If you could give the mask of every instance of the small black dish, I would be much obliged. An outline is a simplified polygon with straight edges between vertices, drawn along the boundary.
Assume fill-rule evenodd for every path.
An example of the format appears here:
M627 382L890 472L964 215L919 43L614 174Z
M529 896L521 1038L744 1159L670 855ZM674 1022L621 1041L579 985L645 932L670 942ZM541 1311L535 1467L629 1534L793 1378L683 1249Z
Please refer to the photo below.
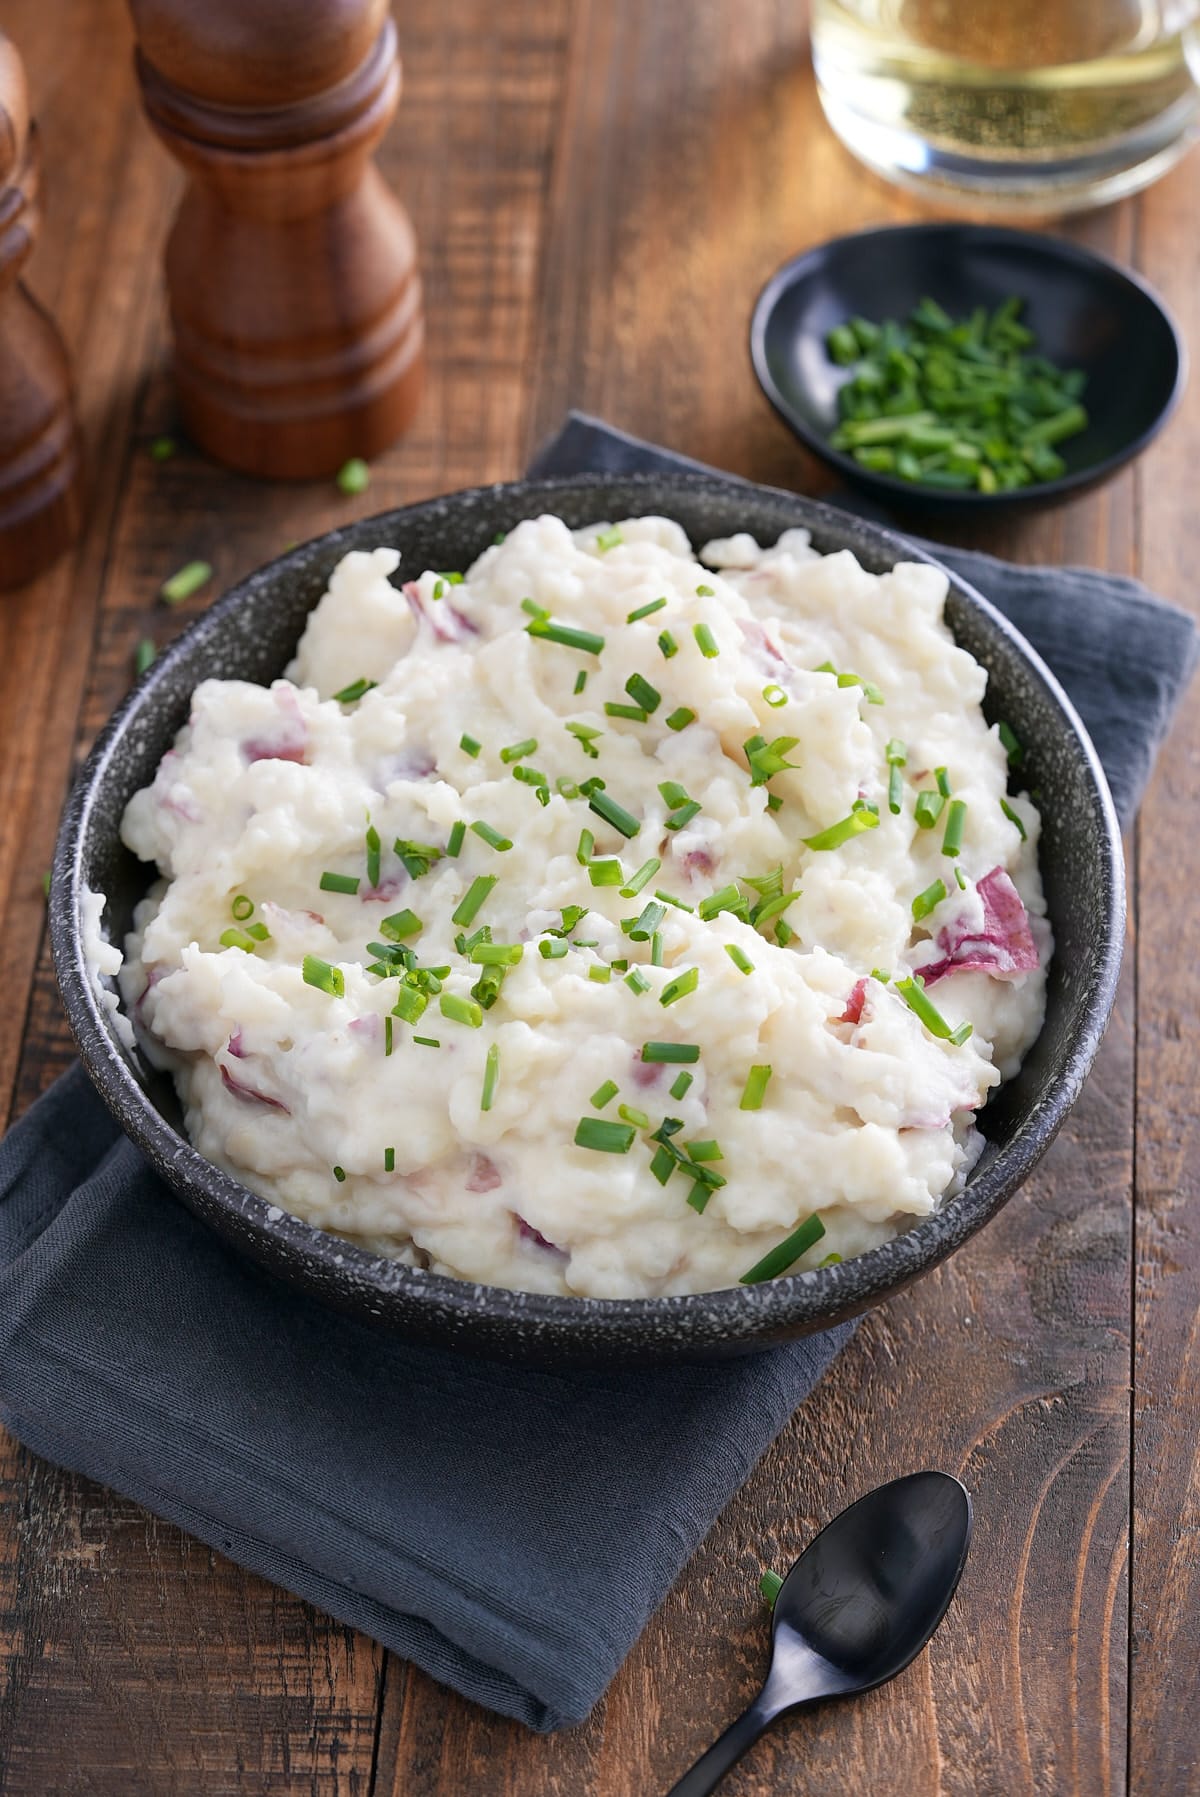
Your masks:
M1185 350L1178 328L1157 296L1131 273L1071 242L1030 232L973 224L924 224L871 230L825 242L782 267L762 290L751 319L750 348L755 373L772 406L809 449L853 484L874 494L891 509L958 514L1043 505L1101 482L1145 448L1173 411L1187 378ZM1005 493L937 490L867 469L828 442L838 422L837 392L851 371L832 362L826 350L827 332L851 316L903 319L926 294L957 319L983 304L992 309L1014 294L1025 300L1022 318L1036 334L1038 351L1063 368L1081 368L1088 377L1083 399L1091 420L1085 431L1058 446L1068 470L1056 479Z

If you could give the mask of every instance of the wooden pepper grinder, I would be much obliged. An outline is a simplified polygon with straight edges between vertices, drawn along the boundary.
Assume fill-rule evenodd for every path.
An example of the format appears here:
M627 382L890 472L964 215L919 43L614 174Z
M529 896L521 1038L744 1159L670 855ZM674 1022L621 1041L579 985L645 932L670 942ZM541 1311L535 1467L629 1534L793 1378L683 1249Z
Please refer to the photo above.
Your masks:
M55 324L30 295L18 277L32 247L38 224L38 145L35 125L30 121L23 65L14 45L0 31L0 589L20 585L52 562L75 536L81 519L81 461L67 356Z
M191 178L168 241L165 267L175 346L175 375L183 420L191 437L219 461L250 474L296 479L331 474L351 456L369 458L396 439L413 418L420 380L423 322L413 234L406 212L384 183L370 157L396 111L401 83L395 29L384 0L130 0L138 44L136 66L148 119Z

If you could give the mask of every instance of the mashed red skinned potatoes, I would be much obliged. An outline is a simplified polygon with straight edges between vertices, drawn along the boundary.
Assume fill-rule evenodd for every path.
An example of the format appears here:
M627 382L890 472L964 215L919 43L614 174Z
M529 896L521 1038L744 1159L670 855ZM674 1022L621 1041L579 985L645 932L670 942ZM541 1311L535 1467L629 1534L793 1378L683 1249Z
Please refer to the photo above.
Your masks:
M1038 813L1028 797L1008 795L1008 753L979 710L987 676L942 623L945 577L921 564L871 576L846 552L820 557L797 530L766 551L742 536L693 552L679 525L654 517L576 531L548 516L521 523L462 576L426 571L398 586L395 550L348 554L310 620L287 678L270 686L211 680L196 689L189 723L124 816L123 840L163 875L137 912L120 983L145 1050L173 1070L195 1147L274 1205L381 1253L471 1281L555 1293L626 1297L707 1290L862 1252L933 1211L960 1185L979 1149L972 1119L993 1085L1012 1074L1041 1026L1050 939L1037 863Z

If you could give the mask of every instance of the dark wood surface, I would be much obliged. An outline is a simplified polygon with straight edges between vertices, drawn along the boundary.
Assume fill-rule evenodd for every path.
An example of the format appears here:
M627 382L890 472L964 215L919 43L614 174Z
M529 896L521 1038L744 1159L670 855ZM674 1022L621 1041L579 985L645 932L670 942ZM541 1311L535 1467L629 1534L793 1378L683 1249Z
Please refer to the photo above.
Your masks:
M787 1561L827 1516L880 1479L929 1463L962 1473L977 1497L976 1541L960 1595L929 1653L883 1692L782 1724L727 1782L730 1797L834 1791L885 1797L1042 1792L1170 1797L1200 1788L1199 1136L1193 1037L1200 1008L1200 723L1193 700L1166 749L1129 849L1136 915L1118 1012L1082 1100L1042 1169L991 1228L917 1288L876 1311L700 1548L600 1706L581 1729L539 1739L441 1690L421 1673L122 1500L0 1441L0 1790L5 1797L313 1793L323 1797L622 1797L664 1789L756 1686L766 1646L757 1570ZM379 159L414 215L427 291L429 382L415 427L353 502L328 483L276 488L226 473L189 451L155 464L148 443L174 426L159 258L180 182L140 116L119 0L6 0L5 23L26 56L52 196L33 276L73 352L89 459L89 516L77 550L31 589L0 601L0 1121L24 1108L70 1057L45 952L41 881L71 766L129 683L136 639L167 637L224 584L293 540L355 515L476 481L511 476L572 402L744 474L812 491L820 479L759 398L746 362L746 319L759 284L788 254L845 229L919 214L850 163L819 121L801 7L790 0L747 0L737 7L677 0L408 0L398 15L406 99ZM1132 572L1189 606L1200 552L1200 396L1191 395L1159 445L1096 495L968 539L1021 560L1076 561ZM1192 157L1146 196L1065 226L1071 236L1135 265L1164 291L1194 343L1200 341L1200 158ZM154 603L162 577L195 556L216 564L214 588L170 614Z

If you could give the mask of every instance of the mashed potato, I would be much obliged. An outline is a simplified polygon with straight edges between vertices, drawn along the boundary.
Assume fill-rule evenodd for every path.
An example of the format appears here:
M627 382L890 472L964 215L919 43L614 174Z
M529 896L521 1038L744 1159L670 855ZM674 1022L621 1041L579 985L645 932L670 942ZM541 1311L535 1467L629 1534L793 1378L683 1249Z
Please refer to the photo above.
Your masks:
M195 1147L272 1203L376 1251L471 1281L553 1293L630 1297L710 1289L863 1251L931 1212L959 1186L979 1150L973 1115L1040 1030L1050 942L1037 864L1038 814L1027 796L1009 796L1007 749L979 710L987 676L942 623L945 577L923 564L871 576L847 552L819 557L797 530L765 550L744 536L706 546L698 562L678 525L655 517L573 531L551 516L521 523L462 575L427 571L397 586L395 550L349 553L311 617L288 676L270 686L211 680L196 689L189 723L124 816L123 840L163 875L137 912L120 981L145 1050L173 1070Z

